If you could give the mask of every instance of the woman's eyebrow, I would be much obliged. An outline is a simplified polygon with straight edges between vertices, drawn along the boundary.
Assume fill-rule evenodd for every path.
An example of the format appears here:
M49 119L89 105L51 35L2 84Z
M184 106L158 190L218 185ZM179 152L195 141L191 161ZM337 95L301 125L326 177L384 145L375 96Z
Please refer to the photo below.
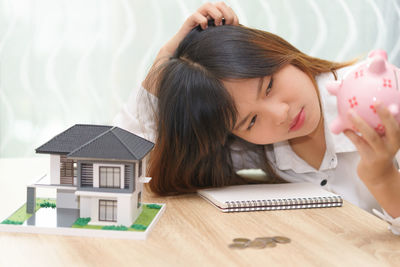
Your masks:
M256 100L258 100L261 92L262 91L262 87L264 79L264 77L260 77L258 84L257 92L256 96ZM234 130L237 130L242 127L242 126L248 119L251 114L250 112L246 117L239 122L234 128Z

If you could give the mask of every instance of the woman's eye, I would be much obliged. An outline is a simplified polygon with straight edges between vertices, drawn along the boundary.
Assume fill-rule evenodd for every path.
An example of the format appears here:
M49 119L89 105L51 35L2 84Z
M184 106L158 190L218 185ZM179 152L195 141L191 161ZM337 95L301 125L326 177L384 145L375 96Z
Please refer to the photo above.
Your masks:
M248 130L250 130L252 128L256 121L257 115L256 115L254 116L253 116L251 121L247 129Z
M273 82L273 78L272 75L270 81L266 90L266 95L268 96L272 89Z

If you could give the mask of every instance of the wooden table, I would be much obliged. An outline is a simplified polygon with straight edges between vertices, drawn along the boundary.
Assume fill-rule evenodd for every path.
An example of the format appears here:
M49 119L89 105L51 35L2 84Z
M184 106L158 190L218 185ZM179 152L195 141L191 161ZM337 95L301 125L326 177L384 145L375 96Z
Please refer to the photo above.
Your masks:
M374 216L347 202L340 208L333 208L232 213L223 213L196 195L190 195L162 198L145 193L143 202L158 202L167 204L166 210L147 240L143 241L28 234L0 233L0 266L192 266L348 266L400 266L400 238L388 231L387 224ZM25 194L25 184L31 179L21 177L27 173L39 175L49 161L43 158L33 159L0 159L1 216L9 215L3 205L15 200L24 202ZM228 248L233 238L240 237L254 238L262 236L274 236L281 235L291 238L292 242L288 244L279 244L274 248L235 250ZM26 168L10 171L16 166L21 166L21 162Z

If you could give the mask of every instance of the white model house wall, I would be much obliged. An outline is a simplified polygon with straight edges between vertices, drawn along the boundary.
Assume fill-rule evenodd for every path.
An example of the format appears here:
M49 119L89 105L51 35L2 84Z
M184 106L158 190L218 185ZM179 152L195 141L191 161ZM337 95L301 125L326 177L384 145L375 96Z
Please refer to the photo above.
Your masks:
M91 217L90 225L122 225L130 227L142 211L142 205L137 209L138 192L137 190L134 194L116 193L111 193L89 192L79 192L80 198L80 218ZM117 222L111 222L99 221L99 200L117 200Z
M53 184L57 185L60 184L60 155L52 154L50 156L50 183Z
M57 208L77 209L79 209L79 197L75 195L76 188L73 189L57 189Z
M142 161L142 174L141 176L145 177L147 173L146 174L147 162L147 157L149 156L147 156L143 158Z
M142 204L138 209L138 193L142 191L136 190L134 193L129 196L123 195L119 197L118 198L118 203L117 207L118 211L118 220L117 224L119 225L120 224L124 225L129 226L133 224L134 220L136 220L142 210Z
M145 156L142 160L142 172L140 176L139 175L139 162L140 161L136 162L136 166L135 171L136 169L136 176L137 178L142 177L146 177L147 173L146 170L147 166L147 162L148 156ZM136 180L136 185L138 185L138 180Z

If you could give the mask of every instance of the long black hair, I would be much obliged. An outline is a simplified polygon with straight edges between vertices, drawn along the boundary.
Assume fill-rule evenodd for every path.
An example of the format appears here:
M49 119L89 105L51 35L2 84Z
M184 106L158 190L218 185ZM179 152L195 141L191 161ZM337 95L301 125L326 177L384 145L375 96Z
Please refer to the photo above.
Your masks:
M314 76L323 72L333 71L346 65L309 57L278 36L267 32L240 26L225 25L216 27L208 27L205 31L198 27L192 30L182 41L172 57L159 67L153 78L156 94L159 100L157 110L157 137L155 147L150 158L149 173L152 177L150 187L153 192L161 195L194 192L199 188L249 183L249 181L236 174L232 159L232 153L251 151L255 153L253 164L264 170L269 178L266 182L282 182L283 180L274 173L265 156L264 146L252 144L230 134L237 119L237 111L234 101L223 85L223 80L257 78L271 75L287 64L293 64L311 77L316 87ZM236 150L231 149L234 143Z

